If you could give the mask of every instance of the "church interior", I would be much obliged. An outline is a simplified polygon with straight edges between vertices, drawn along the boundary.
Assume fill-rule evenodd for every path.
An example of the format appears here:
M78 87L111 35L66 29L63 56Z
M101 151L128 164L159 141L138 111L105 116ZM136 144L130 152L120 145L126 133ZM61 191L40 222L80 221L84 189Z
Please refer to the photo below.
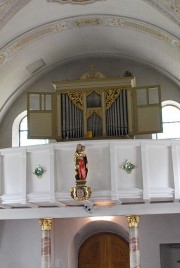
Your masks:
M0 0L0 237L0 263L2 268L174 268L180 267L180 95L180 0L8 0Z

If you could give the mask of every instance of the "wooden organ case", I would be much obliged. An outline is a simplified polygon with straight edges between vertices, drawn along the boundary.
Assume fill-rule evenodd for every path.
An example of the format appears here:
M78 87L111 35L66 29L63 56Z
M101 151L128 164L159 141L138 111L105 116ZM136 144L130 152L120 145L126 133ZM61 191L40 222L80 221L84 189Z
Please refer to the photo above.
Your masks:
M101 73L85 73L79 80L67 81L56 81L52 82L56 92L29 92L27 109L28 115L28 120L29 138L41 138L54 139L58 141L89 139L122 138L129 138L135 135L162 132L161 101L160 86L156 85L136 87L135 81L135 77L131 76L124 77L108 78Z

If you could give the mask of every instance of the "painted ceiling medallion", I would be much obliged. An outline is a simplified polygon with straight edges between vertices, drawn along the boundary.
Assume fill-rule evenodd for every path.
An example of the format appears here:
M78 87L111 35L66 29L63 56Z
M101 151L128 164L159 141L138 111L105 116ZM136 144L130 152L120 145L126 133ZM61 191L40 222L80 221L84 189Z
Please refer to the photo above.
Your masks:
M126 162L120 167L128 173L126 174L131 174L132 170L135 169L136 166L133 164L128 160L124 161Z
M80 4L84 4L91 3L97 1L103 1L101 0L47 0L48 2L52 2L67 3Z

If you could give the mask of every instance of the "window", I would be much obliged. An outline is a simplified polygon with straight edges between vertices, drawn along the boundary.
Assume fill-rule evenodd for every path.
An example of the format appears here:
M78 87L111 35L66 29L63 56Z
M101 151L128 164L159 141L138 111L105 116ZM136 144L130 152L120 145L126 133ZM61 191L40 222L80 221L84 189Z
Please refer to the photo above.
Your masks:
M153 134L152 138L155 139L180 139L180 104L177 103L173 101L167 101L162 103L162 115L163 129L163 133L159 133Z
M28 131L27 116L27 112L25 111L18 115L14 121L12 129L12 145L13 147L22 146L34 145L43 144L47 144L48 142L48 140L46 139L28 139Z

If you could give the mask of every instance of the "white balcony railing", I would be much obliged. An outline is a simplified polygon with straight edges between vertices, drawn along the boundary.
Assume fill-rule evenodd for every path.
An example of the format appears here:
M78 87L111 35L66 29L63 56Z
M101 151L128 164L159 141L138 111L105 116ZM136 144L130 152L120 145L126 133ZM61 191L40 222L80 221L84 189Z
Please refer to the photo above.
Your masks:
M180 141L164 141L142 140L106 140L96 141L88 140L88 141L56 143L47 145L2 149L0 151L0 183L1 187L0 192L1 208L12 207L51 207L56 206L69 207L81 204L72 199L70 193L70 188L75 185L74 168L74 162L73 158L77 143L81 143L85 145L88 159L88 165L89 169L87 179L87 183L92 189L92 195L88 202L96 205L102 205L110 203L115 205L126 204L141 204L167 202L175 204L180 198ZM122 167L127 159L136 166L129 175ZM45 171L42 177L38 178L34 173L35 168L40 165Z

